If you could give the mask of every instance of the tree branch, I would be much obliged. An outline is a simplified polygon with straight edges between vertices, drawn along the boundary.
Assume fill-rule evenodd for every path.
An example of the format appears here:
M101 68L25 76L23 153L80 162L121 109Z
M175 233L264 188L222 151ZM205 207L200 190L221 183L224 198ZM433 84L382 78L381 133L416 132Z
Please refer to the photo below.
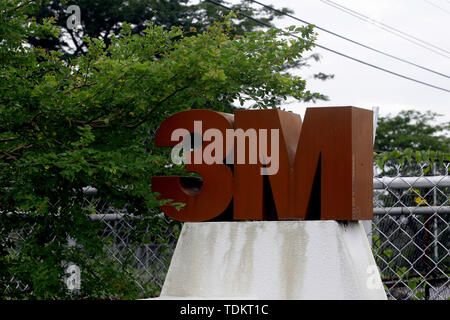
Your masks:
M138 122L133 124L131 123L126 124L124 125L125 127L134 129L141 125L145 122L149 120L150 117L156 109L157 108L163 104L165 102L174 96L178 93L190 87L187 85L177 89L169 95L164 98L157 103L149 112L145 117Z
M2 143L12 141L19 139L15 137L9 137L11 138L0 139L0 143Z

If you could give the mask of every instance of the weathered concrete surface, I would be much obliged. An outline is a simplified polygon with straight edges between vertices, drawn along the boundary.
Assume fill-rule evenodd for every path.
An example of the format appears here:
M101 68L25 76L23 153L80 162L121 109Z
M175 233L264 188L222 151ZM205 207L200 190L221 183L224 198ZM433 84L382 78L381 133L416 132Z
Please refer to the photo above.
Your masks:
M161 299L174 298L195 298L218 299L222 298L237 299L386 299L364 229L360 222L339 223L335 221L277 221L185 223L180 236L161 294Z

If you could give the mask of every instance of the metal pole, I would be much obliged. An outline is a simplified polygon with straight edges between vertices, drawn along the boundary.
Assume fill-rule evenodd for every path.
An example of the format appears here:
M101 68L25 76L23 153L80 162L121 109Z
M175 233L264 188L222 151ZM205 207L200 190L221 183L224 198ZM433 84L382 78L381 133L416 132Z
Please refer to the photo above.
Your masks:
M437 241L438 233L438 228L436 215L439 213L436 211L433 217L433 223L434 243L434 259L436 263L439 259L438 254L438 248L437 244L438 240ZM435 186L433 192L433 206L437 206L438 205L437 200L437 186ZM433 175L436 176L437 172L436 168L438 163L434 163L433 166Z

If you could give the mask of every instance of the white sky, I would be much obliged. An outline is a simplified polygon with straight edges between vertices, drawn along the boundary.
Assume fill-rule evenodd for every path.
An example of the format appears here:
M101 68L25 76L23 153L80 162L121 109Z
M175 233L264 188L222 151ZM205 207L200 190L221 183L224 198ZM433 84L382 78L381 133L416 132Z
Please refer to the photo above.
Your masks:
M317 63L313 62L310 68L297 71L308 81L307 89L328 95L330 100L307 104L294 102L281 107L303 115L307 106L354 106L370 109L374 106L380 107L380 115L395 114L401 110L414 109L421 111L429 110L442 114L439 122L450 121L450 93L442 91L409 81L363 65L318 48L313 50L321 55L321 61ZM393 35L377 27L338 10L318 0L258 0L265 4L273 4L276 8L287 7L293 9L295 16L321 27L380 50L445 74L450 74L450 59L441 56ZM450 52L450 0L333 0L333 1L442 48ZM445 88L450 90L450 79L437 75L365 49L316 29L318 33L317 43L340 52L407 76ZM274 22L277 27L285 27L291 25L302 25L298 21L285 17ZM335 75L335 79L324 81L312 79L312 75L318 72L331 73ZM443 8L443 11L429 3L429 1Z

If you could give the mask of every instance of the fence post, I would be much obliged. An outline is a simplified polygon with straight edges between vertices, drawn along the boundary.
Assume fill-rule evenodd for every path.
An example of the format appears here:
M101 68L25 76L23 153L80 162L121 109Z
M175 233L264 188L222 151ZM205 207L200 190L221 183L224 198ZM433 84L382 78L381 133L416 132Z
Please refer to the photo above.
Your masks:
M436 263L439 259L438 252L438 239L437 241L438 233L438 228L436 216L438 214L437 211L433 217L433 221L434 245L433 243L434 249L434 260ZM438 205L437 200L437 187L435 186L433 190L433 206L437 206ZM437 173L436 166L437 168L437 163L433 163L433 175L436 177Z

